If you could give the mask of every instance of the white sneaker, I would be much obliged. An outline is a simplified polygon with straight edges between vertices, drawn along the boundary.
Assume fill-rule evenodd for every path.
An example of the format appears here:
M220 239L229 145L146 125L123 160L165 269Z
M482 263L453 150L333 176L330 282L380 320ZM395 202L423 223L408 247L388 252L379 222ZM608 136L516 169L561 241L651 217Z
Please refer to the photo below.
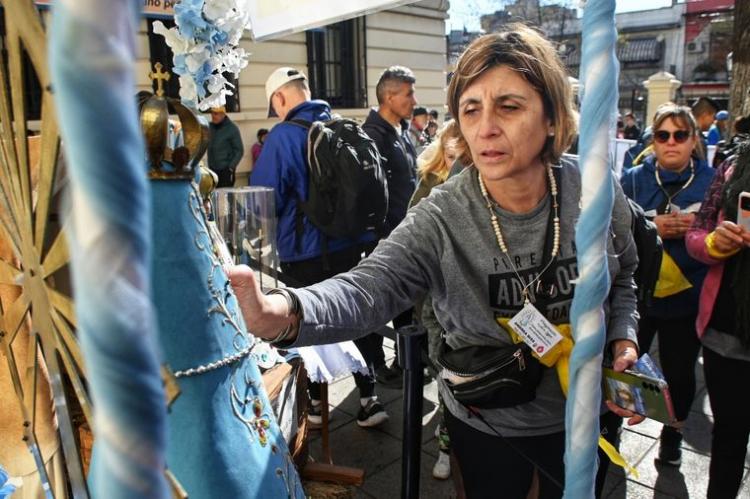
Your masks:
M451 474L450 455L444 452L440 451L438 459L433 468L432 473L433 477L437 479L444 480L448 479Z
M357 424L361 427L372 427L380 425L389 419L389 416L380 402L373 399L368 402L366 406L360 408L357 419Z
M308 410L307 418L310 429L318 429L322 427L322 406L320 403L316 405L311 404ZM331 419L331 414L329 411L329 423Z

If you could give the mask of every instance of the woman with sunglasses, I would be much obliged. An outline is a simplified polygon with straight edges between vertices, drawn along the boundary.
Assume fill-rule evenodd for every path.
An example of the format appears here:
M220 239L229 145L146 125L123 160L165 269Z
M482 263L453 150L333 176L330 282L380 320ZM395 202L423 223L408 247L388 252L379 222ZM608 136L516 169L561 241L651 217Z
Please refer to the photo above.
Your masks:
M641 311L638 336L641 352L647 353L654 337L658 332L660 362L671 391L677 422L674 426L663 426L657 464L679 466L681 461L682 426L688 415L695 393L695 364L700 348L695 327L700 289L707 270L706 266L688 255L685 244L685 234L692 224L714 173L703 158L701 139L695 120L689 108L670 103L658 108L653 121L653 152L642 164L631 169L622 176L621 183L625 194L639 204L655 223L664 245L664 255L656 292L651 304Z

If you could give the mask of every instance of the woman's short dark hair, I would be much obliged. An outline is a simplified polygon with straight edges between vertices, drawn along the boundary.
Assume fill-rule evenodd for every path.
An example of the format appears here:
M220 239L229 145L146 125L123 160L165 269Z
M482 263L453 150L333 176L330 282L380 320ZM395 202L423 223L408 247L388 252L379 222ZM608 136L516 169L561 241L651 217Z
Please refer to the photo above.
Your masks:
M576 120L567 73L553 45L538 32L527 26L513 23L509 25L501 32L485 35L472 42L459 58L448 89L448 103L450 115L460 123L459 100L464 90L488 70L498 66L506 66L522 75L525 79L541 96L546 117L551 121L555 135L546 142L540 157L547 164L555 164L570 146L576 133ZM462 163L469 164L473 162L462 135L459 140L464 152L461 158Z
M269 133L269 130L264 128L260 128L257 133L256 137L259 139Z

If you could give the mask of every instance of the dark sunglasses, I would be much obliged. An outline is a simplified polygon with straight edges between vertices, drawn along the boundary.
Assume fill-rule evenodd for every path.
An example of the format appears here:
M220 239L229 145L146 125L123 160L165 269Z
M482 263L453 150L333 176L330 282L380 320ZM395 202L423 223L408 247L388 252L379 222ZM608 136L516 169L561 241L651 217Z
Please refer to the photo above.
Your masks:
M674 132L670 132L665 130L659 130L654 133L654 140L659 143L665 143L669 141L670 136L674 137L675 142L680 143L680 144L686 142L691 135L691 132L686 130L678 130Z

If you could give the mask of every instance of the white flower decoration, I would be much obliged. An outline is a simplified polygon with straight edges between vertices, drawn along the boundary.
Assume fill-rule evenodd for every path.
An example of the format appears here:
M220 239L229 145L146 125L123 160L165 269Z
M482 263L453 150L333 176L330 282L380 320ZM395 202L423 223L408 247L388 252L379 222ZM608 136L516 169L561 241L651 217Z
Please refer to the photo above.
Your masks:
M236 76L247 66L249 55L239 44L244 30L249 21L249 13L245 0L183 0L175 6L175 20L177 27L168 29L160 21L154 22L154 33L164 36L166 44L172 49L174 56L174 72L179 75L181 99L188 104L195 105L202 110L225 105L227 95L234 95L230 89L235 87L222 74L231 72Z

